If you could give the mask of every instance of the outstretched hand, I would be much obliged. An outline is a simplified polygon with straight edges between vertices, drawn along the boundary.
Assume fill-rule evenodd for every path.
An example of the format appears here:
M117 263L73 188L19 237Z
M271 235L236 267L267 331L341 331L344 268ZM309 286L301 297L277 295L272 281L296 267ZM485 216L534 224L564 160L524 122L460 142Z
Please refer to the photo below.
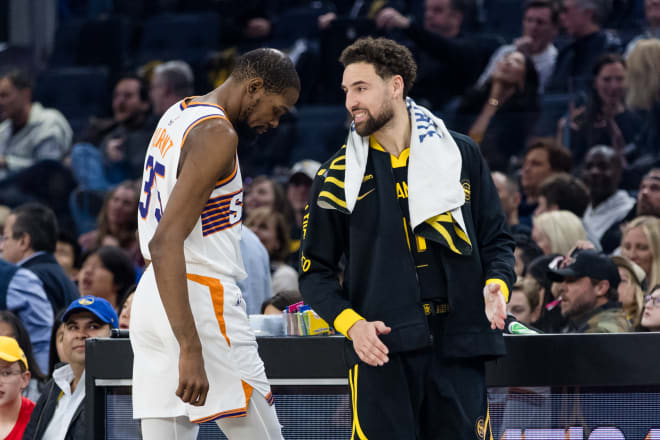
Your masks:
M500 285L496 283L490 283L485 286L483 291L485 304L485 313L487 318L491 324L491 328L503 330L506 317L507 316L505 299L500 289Z
M362 361L371 366L381 366L389 361L387 354L390 353L388 349L378 336L382 334L390 334L391 328L386 326L382 321L372 321L360 320L351 326L347 333L348 337L353 341L354 350Z

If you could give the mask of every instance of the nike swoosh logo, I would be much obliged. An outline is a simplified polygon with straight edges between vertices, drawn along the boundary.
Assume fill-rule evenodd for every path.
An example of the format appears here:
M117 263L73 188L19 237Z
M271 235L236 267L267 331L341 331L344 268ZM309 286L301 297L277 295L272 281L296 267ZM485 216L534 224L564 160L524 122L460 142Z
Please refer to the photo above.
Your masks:
M357 197L357 200L361 200L368 195L374 191L375 191L375 188L373 188L373 189Z

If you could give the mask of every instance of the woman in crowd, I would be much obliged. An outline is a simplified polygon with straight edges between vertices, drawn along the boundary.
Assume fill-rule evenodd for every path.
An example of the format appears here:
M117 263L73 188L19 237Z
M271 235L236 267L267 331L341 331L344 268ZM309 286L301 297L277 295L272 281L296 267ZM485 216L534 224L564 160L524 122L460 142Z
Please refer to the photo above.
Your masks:
M641 316L643 311L646 279L646 275L641 267L628 258L620 256L615 256L611 258L617 266L621 280L618 287L619 300L633 328L637 328L640 324Z
M135 285L128 289L128 292L123 301L118 308L119 314L118 328L122 329L129 329L130 325L130 315L132 302L135 290L137 286Z
M658 149L660 141L660 40L654 38L640 41L627 58L628 68L628 92L626 98L626 102L631 109L644 111L646 115L638 136L634 139L635 148L628 157L628 162L636 161L634 168L641 177L648 168L650 162L657 161L660 156Z
M107 245L120 247L127 252L134 264L141 268L144 264L142 260L137 239L137 215L139 199L139 195L133 182L125 181L118 186L107 195L98 218L98 229L85 233L79 237L79 242L84 251L94 250Z
M545 333L557 333L566 325L566 319L561 314L558 296L558 290L553 288L553 283L548 276L549 265L557 262L564 256L557 254L551 254L539 257L530 263L528 269L527 276L534 279L537 282L541 289L539 293L542 299L542 305L540 317L532 325Z
M624 227L621 245L621 255L631 260L641 267L645 273L648 286L653 286L660 283L660 219L650 216L640 216L631 221Z
M264 175L257 177L247 186L244 201L244 218L253 210L261 207L265 207L281 213L288 219L290 218L291 210L288 204L286 193L282 186L274 180Z
M279 292L272 297L263 302L261 308L261 314L281 314L289 306L303 300L299 291L295 290L285 290Z
M655 285L644 299L644 311L641 320L641 329L655 332L660 331L660 285Z
M104 246L88 255L84 261L78 277L78 285L81 296L91 295L103 298L110 302L115 309L122 301L128 290L135 282L135 270L129 257L123 249L113 246Z
M492 170L507 171L510 158L523 152L528 137L531 133L539 114L538 77L535 67L530 58L518 50L507 55L497 65L489 81L481 87L469 91L462 100L458 109L456 119L456 130L468 133L470 137L481 145L482 152Z
M32 375L29 384L23 391L22 395L35 402L38 400L47 379L39 367L34 357L32 347L28 333L18 317L11 312L3 309L0 313L0 336L7 336L15 339L25 355L28 363L28 369Z
M526 276L517 280L512 289L510 299L507 305L507 312L515 317L520 322L527 325L531 325L539 319L541 315L543 304L543 289L538 281L531 276Z
M622 152L625 146L634 140L642 124L642 120L637 113L627 110L624 103L625 91L626 65L624 60L619 54L604 54L593 68L593 81L586 105L577 108L572 115L570 126L569 148L573 154L574 163L578 166L582 163L586 153L593 145L608 145ZM565 119L559 123L560 128L558 139L559 144L565 140Z
M298 290L298 274L294 269L285 263L286 259L289 254L289 234L290 228L283 214L267 207L261 207L255 209L249 213L244 225L249 227L258 237L268 252L270 258L271 272L271 280L273 295L284 290Z
M557 211L546 212L533 218L532 238L538 245L546 255L552 253L557 253L565 256L576 244L580 240L586 240L586 233L581 220L576 215L569 211L561 210Z

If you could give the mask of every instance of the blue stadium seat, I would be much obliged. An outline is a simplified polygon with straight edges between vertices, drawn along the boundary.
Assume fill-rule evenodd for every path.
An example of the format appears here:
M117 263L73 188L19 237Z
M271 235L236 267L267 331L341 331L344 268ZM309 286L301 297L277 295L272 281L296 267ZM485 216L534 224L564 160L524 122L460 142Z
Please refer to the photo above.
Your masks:
M69 122L75 133L80 133L87 123L90 116L104 116L110 106L109 77L107 69L102 67L78 67L74 68L59 68L47 70L40 74L35 83L34 100L40 102L47 107L55 108L62 112Z
M523 12L523 3L519 0L486 0L486 20L484 24L484 31L490 33L500 35L509 41L521 34L521 27Z
M541 114L535 128L535 134L538 136L554 136L557 134L558 122L560 118L568 114L570 101L573 97L569 94L547 94L542 96L541 101Z
M77 56L82 28L85 20L81 19L73 19L58 25L56 30L53 51L49 60L49 66L54 67L63 67L74 66L77 61Z
M127 19L118 17L111 17L104 19L86 20L82 26L76 58L76 64L82 66L107 66L111 72L119 73L128 66L129 49L133 31L132 23Z
M275 48L284 49L291 47L297 39L303 38L312 39L318 39L319 35L318 24L317 20L320 15L328 11L328 9L320 6L311 6L290 9L282 12L274 21L274 25L270 42L270 45Z
M347 111L343 106L305 106L299 108L297 114L296 139L291 152L290 163L294 163L304 159L313 159L323 163L344 144L347 133L346 125Z
M200 63L209 53L219 48L220 23L218 15L211 13L201 14L180 14L174 15L166 14L153 17L145 22L137 56L137 64L142 64L152 60L162 60L181 59L192 64Z

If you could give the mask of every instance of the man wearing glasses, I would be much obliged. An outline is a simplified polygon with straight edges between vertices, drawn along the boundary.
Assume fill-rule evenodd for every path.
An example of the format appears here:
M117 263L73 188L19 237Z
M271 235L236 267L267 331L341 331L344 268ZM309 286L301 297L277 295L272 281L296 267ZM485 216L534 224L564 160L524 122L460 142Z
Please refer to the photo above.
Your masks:
M0 335L0 438L7 440L17 440L21 439L35 405L32 401L22 396L22 392L27 386L31 377L26 356L15 339Z

